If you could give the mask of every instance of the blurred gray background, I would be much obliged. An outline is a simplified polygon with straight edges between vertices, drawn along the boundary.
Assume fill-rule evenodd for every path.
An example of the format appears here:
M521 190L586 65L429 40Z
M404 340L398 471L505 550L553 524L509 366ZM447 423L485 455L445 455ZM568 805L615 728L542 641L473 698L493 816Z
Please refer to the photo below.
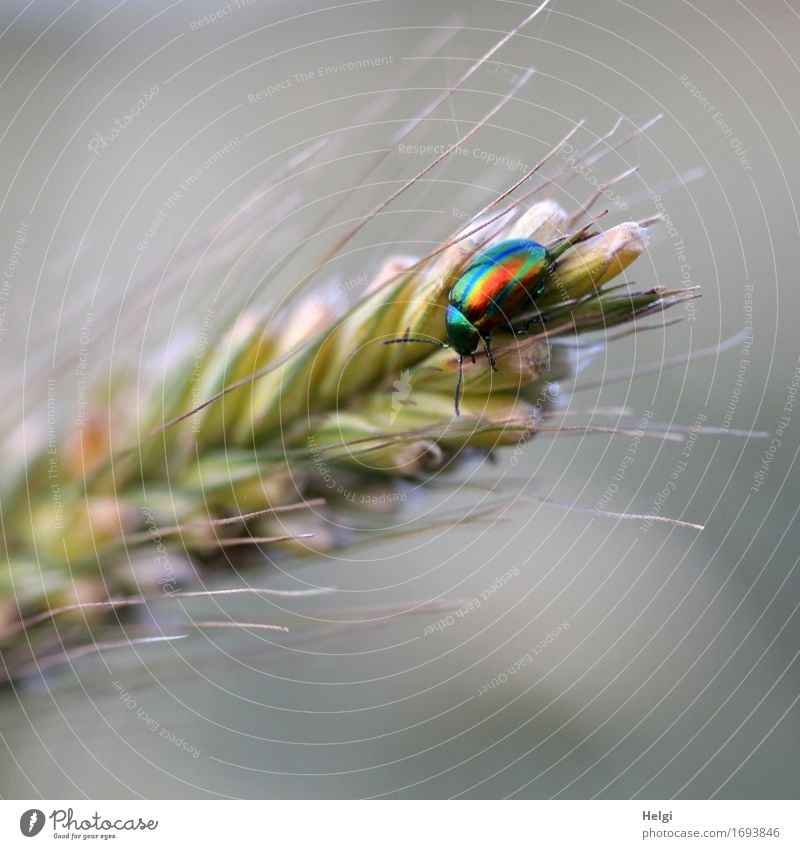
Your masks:
M470 144L473 153L449 160L365 230L321 277L341 281L364 279L388 253L422 253L523 173L482 159L475 148L531 165L583 117L583 146L623 119L622 135L660 112L662 120L597 169L605 179L634 164L640 169L619 188L631 211L610 207L608 222L667 215L630 277L643 285L703 285L704 298L680 326L618 341L586 371L586 380L678 357L679 366L575 393L574 413L621 404L661 422L766 431L767 438L700 435L681 467L683 444L644 439L629 464L630 438L595 435L535 439L513 470L506 456L469 472L473 484L504 478L508 506L497 517L420 536L379 539L339 553L247 574L256 586L333 585L338 594L280 605L268 600L198 605L195 611L289 625L293 637L274 640L263 633L197 633L184 641L89 658L0 697L0 793L7 797L633 797L797 797L800 674L797 551L799 408L785 410L800 355L797 217L800 11L796 2L556 0L418 129L408 143L450 145L531 66L537 74ZM347 220L369 209L431 158L398 151L342 205L337 194L357 180L366 158L533 8L522 2L372 0L344 3L190 0L175 2L5 1L0 12L1 258L15 268L2 293L3 423L8 431L35 408L50 362L73 363L87 314L94 316L89 369L129 364L183 328L195 328L209 306L288 297ZM286 174L264 209L263 257L288 257L274 276L255 266L238 276L183 267L163 280L159 272L311 143L356 124L332 164L321 157ZM704 532L572 513L519 497L528 494L620 512L654 512L706 524ZM410 503L402 519L456 517L486 491L455 485ZM716 345L747 327L753 337L745 364L739 346L689 365L686 355ZM578 176L561 200L575 207L593 188ZM435 622L484 593L478 608L434 631ZM531 662L517 663L544 641Z

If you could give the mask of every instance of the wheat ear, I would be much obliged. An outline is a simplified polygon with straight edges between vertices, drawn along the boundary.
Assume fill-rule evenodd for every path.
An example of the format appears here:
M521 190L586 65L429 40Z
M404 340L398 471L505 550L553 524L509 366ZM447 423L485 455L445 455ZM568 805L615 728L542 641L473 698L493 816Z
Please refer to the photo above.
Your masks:
M650 222L626 222L601 231L598 220L580 226L590 204L570 214L552 199L532 201L531 196L572 176L565 168L512 199L511 192L534 178L552 154L425 258L389 257L358 302L343 310L323 285L277 314L267 309L248 311L211 338L200 362L189 349L167 383L145 388L123 374L97 396L106 399L54 448L45 445L20 479L2 494L7 559L0 589L0 640L6 635L5 665L19 648L21 622L48 625L47 611L55 608L79 630L90 616L107 615L107 599L164 589L161 557L169 557L175 585L191 581L200 570L226 561L233 546L254 546L321 551L343 544L339 512L382 510L396 501L404 480L425 481L468 456L521 442L557 428L546 420L558 406L559 383L570 378L599 342L583 343L584 336L628 324L698 296L695 290L614 286L615 279L646 249ZM463 364L461 415L455 417L453 402L458 361L446 343L444 316L449 289L471 259L489 243L520 236L546 244L556 258L554 269L530 313L515 318L514 329L494 340L495 371L482 352ZM406 337L423 339L437 344L382 344ZM58 467L58 499L52 495L53 462ZM354 507L352 493L370 494ZM583 154L594 162L599 155L590 148Z

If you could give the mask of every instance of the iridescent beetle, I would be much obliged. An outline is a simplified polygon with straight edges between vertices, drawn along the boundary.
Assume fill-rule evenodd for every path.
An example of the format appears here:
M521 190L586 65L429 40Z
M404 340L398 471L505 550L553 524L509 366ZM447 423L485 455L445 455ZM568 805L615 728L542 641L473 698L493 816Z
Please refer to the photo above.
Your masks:
M470 357L475 361L474 352L482 345L491 367L497 370L491 348L491 334L497 327L508 326L526 304L532 308L554 266L554 257L543 245L527 239L517 238L501 242L479 253L466 267L449 293L446 320L447 344L424 339L405 337L400 339L386 340L384 344L420 342L453 348L458 356L458 377L455 392L455 411L458 416L463 378L463 357Z

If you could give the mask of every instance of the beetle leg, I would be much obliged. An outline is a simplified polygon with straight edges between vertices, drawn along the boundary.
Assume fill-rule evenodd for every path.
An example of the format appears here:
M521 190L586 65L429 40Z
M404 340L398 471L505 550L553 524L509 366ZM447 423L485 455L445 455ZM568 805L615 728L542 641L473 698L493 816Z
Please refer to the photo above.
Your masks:
M482 338L483 345L488 360L490 364L493 371L497 372L498 368L492 351L490 342L490 338L491 337L487 336Z

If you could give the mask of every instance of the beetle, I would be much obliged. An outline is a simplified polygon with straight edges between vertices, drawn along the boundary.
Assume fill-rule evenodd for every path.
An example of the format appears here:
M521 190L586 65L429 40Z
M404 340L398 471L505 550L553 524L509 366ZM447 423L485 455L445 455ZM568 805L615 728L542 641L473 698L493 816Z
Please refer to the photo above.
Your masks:
M526 304L531 308L556 264L552 253L542 245L529 239L516 238L503 241L478 253L465 268L449 292L446 319L447 344L424 339L405 337L400 339L386 340L384 344L423 342L452 348L458 356L458 375L455 392L455 414L460 415L460 398L463 379L463 359L470 356L475 363L475 351L482 346L492 369L497 370L491 347L491 333L498 328L509 324Z

